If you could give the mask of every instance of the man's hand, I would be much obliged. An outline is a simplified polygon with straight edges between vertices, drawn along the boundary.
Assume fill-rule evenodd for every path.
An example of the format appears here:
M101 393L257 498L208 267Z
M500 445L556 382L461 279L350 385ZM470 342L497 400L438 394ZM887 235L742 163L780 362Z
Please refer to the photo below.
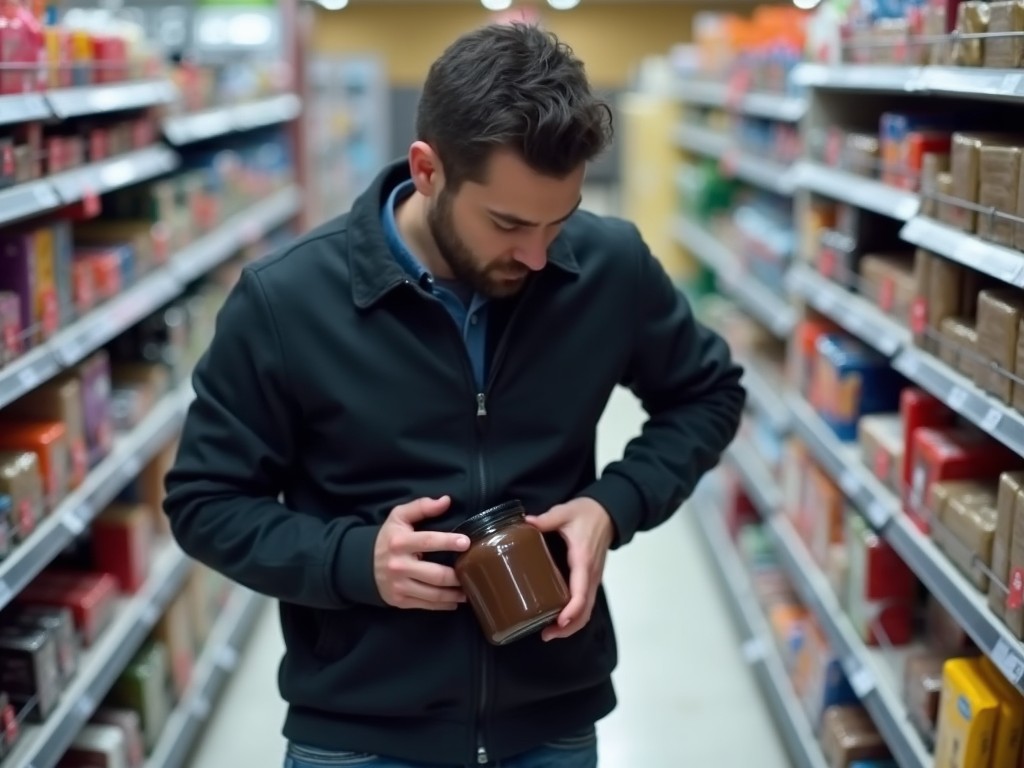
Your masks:
M471 541L466 536L440 532L420 532L415 530L414 525L426 519L442 514L450 505L450 498L446 496L437 499L421 498L394 508L379 531L374 548L374 576L382 599L389 605L402 609L453 610L466 599L461 589L453 568L422 560L422 553L447 551L460 552L467 550Z
M570 600L555 623L544 630L541 638L546 641L569 637L586 625L590 618L602 576L607 554L613 541L614 527L608 512L595 500L588 498L577 498L567 503L556 506L541 516L531 516L526 519L543 533L558 531L566 542L570 575Z

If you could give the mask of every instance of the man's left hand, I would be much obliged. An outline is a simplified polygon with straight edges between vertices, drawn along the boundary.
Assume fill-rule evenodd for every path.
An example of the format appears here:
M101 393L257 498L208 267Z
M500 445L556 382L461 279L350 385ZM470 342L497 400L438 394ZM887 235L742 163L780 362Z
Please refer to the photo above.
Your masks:
M570 568L570 600L555 623L545 629L542 634L543 641L570 637L586 625L590 618L601 581L607 554L613 541L614 527L610 516L603 506L593 499L581 497L554 507L542 515L527 517L528 522L542 532L559 532L567 544L568 563Z

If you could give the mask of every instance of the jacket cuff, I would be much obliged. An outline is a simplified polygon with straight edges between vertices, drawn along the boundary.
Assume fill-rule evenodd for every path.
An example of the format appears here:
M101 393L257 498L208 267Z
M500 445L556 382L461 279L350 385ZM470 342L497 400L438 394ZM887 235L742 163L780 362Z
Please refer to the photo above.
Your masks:
M380 606L386 605L379 593L374 574L374 549L377 536L380 530L380 526L357 526L347 531L342 539L333 568L334 587L343 600L353 603Z
M612 545L613 550L630 542L638 530L643 518L643 498L632 482L623 476L615 474L606 474L585 489L578 495L596 500L609 513L615 528L615 534Z

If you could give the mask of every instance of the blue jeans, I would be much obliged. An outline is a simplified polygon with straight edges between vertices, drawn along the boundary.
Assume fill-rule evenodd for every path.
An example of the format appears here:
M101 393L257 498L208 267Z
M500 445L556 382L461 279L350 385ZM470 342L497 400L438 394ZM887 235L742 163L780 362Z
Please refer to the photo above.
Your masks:
M523 754L494 763L488 764L494 768L597 768L597 747L596 730L592 727L571 736L556 740ZM330 752L295 744L289 744L283 768L356 768L364 766L368 768L439 768L425 764L403 761L364 753L348 752ZM463 766L446 766L442 768L464 768ZM465 768L474 768L474 764Z

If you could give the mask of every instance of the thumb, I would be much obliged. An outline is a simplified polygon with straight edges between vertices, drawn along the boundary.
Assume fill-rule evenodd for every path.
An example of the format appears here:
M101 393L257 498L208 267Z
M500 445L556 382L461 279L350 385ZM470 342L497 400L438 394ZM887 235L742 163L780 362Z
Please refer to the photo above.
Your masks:
M439 515L446 511L450 507L451 499L446 495L436 499L426 497L417 499L394 508L391 514L393 519L411 526L425 519Z
M527 516L526 521L542 532L553 532L558 530L566 524L569 520L569 516L567 510L564 506L556 506L544 514L537 516Z

